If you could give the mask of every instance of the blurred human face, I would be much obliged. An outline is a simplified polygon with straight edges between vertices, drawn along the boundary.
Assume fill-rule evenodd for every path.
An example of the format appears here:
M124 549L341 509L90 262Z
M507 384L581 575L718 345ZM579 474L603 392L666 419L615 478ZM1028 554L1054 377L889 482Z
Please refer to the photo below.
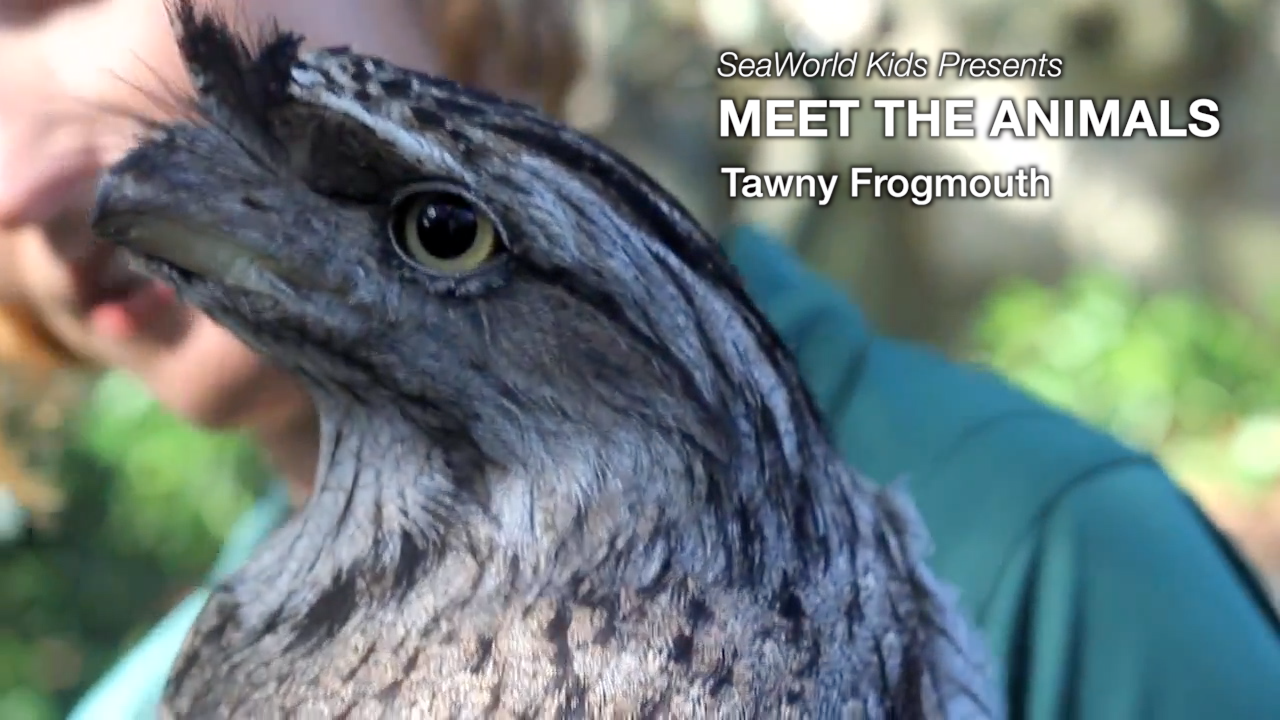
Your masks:
M165 405L196 423L213 427L246 426L306 404L297 387L210 320L179 303L168 289L130 272L112 249L94 241L85 222L100 171L125 151L136 127L128 118L131 112L162 118L164 104L148 100L187 86L162 0L0 0L0 302L27 303L57 336L72 349L104 365L124 368L142 378ZM397 0L227 0L228 15L255 24L272 15L284 26L303 32L312 45L348 44L429 71L435 64L423 32L421 4Z

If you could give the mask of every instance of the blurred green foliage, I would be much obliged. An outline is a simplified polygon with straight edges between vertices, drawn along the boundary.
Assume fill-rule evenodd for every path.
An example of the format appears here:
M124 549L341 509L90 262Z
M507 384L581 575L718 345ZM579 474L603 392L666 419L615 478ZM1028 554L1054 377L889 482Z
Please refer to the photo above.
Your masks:
M42 720L62 717L79 694L130 644L201 578L215 556L222 538L265 481L265 468L250 445L240 437L203 434L161 411L138 384L122 375L110 374L99 381L67 430L62 453L42 469L68 490L68 503L52 532L29 531L0 550L0 718L7 720Z
M1242 491L1256 491L1272 486L1280 476L1280 350L1273 328L1187 293L1171 292L1142 296L1122 278L1104 273L1081 273L1055 288L1020 280L1009 282L990 296L973 333L974 354L1035 394L1161 456L1175 476L1189 481L1234 483Z
M42 720L60 717L90 682L204 575L229 527L263 487L268 475L258 456L242 438L199 433L161 411L138 384L114 373L99 381L61 440L63 449L42 468L68 491L69 503L52 532L25 532L0 550L0 720ZM1108 275L1080 274L1054 289L1016 280L992 295L973 331L973 353L1041 397L1161 454L1174 470L1256 489L1280 477L1280 346L1255 322L1182 293L1143 297L1122 280Z

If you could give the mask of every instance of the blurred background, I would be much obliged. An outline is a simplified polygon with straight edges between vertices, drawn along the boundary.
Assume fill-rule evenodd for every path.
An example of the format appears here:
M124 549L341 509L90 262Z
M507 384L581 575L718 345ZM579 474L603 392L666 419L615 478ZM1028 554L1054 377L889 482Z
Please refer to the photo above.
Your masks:
M1028 390L1158 455L1277 589L1280 585L1280 151L1268 134L1280 127L1280 16L1269 0L773 0L584 0L580 16L589 64L570 102L570 120L612 143L664 182L712 229L745 220L765 224L853 296L881 331L934 345L956 358L988 363ZM0 369L0 404L8 444L0 451L0 718L57 718L113 658L202 578L229 527L266 484L255 450L238 438L201 434L167 416L127 377L67 377L32 362ZM1218 99L1223 131L1213 140L885 140L870 122L849 139L719 140L717 102L720 97L861 97L976 98L981 109L1004 97L1121 97ZM746 165L751 172L836 172L858 164L899 172L1005 172L1033 163L1053 176L1052 200L938 201L924 209L904 201L840 199L820 210L807 201L728 201L720 165ZM1060 80L721 80L714 75L717 53L726 47L749 55L793 47L816 52L893 49L936 57L945 48L980 56L1055 55L1066 60Z

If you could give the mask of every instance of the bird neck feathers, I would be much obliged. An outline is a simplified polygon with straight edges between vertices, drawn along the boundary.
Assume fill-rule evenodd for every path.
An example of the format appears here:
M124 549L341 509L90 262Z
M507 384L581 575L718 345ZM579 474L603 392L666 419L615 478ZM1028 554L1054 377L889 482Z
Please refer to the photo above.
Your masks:
M708 439L720 446L713 450L680 436L659 434L645 422L538 442L539 452L521 452L522 465L472 464L445 448L424 443L426 419L404 416L387 404L365 402L330 390L317 391L322 414L322 453L315 493L308 503L231 582L241 600L241 617L247 626L273 626L288 617L299 634L319 633L307 618L326 607L326 624L339 626L351 620L333 609L383 606L426 584L446 603L451 589L470 598L474 591L440 575L483 566L501 592L535 592L566 572L588 568L600 579L612 577L620 587L643 584L655 567L664 566L708 581L759 585L771 573L821 564L854 543L855 517L873 512L855 504L855 481L837 482L830 475L846 472L825 448L802 445L791 427L750 422L758 410L723 423L738 434ZM615 553L619 546L635 547L634 553ZM361 598L343 604L334 598Z

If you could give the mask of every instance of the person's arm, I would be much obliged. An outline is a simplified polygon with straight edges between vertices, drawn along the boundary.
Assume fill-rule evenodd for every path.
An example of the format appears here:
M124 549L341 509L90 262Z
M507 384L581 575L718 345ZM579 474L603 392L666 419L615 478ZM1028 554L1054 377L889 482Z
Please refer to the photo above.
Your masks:
M1099 473L1075 483L1015 552L982 613L982 624L1003 660L1013 716L1031 720L1141 718L1200 720L1207 718L1263 718L1280 716L1280 635L1263 590L1193 503L1154 465L1128 465Z

